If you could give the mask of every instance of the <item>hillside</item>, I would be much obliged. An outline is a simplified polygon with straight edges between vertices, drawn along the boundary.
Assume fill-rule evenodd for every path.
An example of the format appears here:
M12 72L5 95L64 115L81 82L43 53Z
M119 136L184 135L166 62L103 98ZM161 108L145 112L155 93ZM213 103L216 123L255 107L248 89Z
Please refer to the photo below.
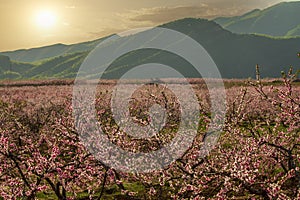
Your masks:
M300 48L300 38L292 38L288 39L278 38L274 38L256 35L235 34L223 29L216 23L204 20L196 19L186 19L184 20L180 20L166 24L165 27L180 31L187 34L199 42L205 48L215 61L222 75L227 78L241 78L254 77L254 66L259 63L262 67L261 72L264 77L278 77L281 70L285 70L291 65L298 69L300 62L296 55Z
M188 35L199 42L208 52L214 60L224 78L242 78L255 77L255 64L261 64L261 73L263 77L276 77L280 76L280 71L287 70L292 64L295 69L300 69L300 61L296 54L300 49L300 38L275 38L257 35L236 34L229 31L225 30L215 22L202 19L187 18L160 25L163 27L179 31ZM61 55L30 63L18 62L11 59L11 61L5 56L0 57L0 65L1 73L0 78L36 79L61 78L75 78L78 70L85 57L88 55L89 51L83 51L74 53L66 54ZM173 67L184 74L187 77L200 77L192 70L188 70L190 64L185 60L167 52L150 49L131 52L114 61L107 71L104 74L104 78L117 78L123 75L123 73L135 66L142 64L155 62L165 64ZM136 34L122 38L120 38L115 42L119 42L125 39L134 40ZM32 52L30 49L26 51ZM47 47L42 48L47 49Z
M187 18L162 25L162 27L168 28L179 31L188 35L200 43L208 52L214 60L218 67L221 74L224 78L242 78L255 77L255 64L261 65L261 75L264 77L279 77L282 70L287 70L291 65L296 69L300 69L300 62L297 56L300 46L300 38L294 38L286 39L274 38L257 35L249 35L235 34L223 29L221 26L211 21L200 19ZM199 75L192 70L188 70L190 64L186 61L170 53L148 49L130 53L115 61L108 70L110 72L104 76L110 78L119 77L126 71L137 65L156 62L171 66L181 72L188 77L194 77ZM142 61L140 58L144 58Z
M55 44L53 45L36 48L28 49L21 49L21 50L5 52L1 52L0 55L9 56L11 60L13 60L21 62L33 62L44 59L58 56L66 54L70 54L78 52L89 51L93 49L103 40L107 38L108 37L106 37L95 40L81 43L69 45L61 44Z
M221 25L224 28L232 32L237 33L253 33L264 34L274 36L300 36L299 25L300 27L300 2L283 2L263 10L256 9L250 12L240 16L232 17L224 17L216 18L214 21Z
M32 79L32 78L36 79L55 78L59 79L60 78L72 78L76 77L77 72L81 64L86 56L87 56L88 52L76 52L78 53L67 54L44 60L34 63L33 62L34 66L27 70L22 74L22 78L28 79Z

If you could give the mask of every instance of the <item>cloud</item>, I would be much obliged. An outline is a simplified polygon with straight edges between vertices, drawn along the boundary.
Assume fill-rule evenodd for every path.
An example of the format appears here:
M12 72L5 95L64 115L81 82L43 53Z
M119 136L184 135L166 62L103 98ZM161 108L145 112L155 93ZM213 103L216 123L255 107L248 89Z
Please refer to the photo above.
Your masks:
M228 1L220 0L202 0L200 4L199 1L193 5L177 6L156 7L148 8L143 8L136 10L130 10L125 13L119 13L119 15L122 19L129 24L132 23L139 23L142 25L156 25L178 19L189 17L201 18L212 19L221 16L234 16L243 14L251 10L258 8L262 9L275 3L281 2L278 0L272 0L268 1L262 0L226 0Z
M226 15L231 16L242 12L246 10L242 8L219 9L215 7L211 7L206 4L202 4L201 6L187 6L169 7L165 7L145 8L138 10L131 11L125 14L122 14L123 20L125 17L128 21L135 22L147 22L153 24L158 24L167 22L182 18L190 17L203 18L212 19L221 15Z
M270 1L280 1L278 0L271 0L267 2L263 0L253 0L249 1L243 0L230 0L226 1L222 0L201 0L202 4L198 2L193 5L166 6L154 7L143 8L132 10L126 10L122 12L117 12L107 18L102 18L97 22L102 25L96 30L87 32L87 37L93 38L106 36L114 33L118 33L129 30L137 28L146 27L152 27L175 20L189 17L202 18L213 19L220 16L235 16L240 15L249 11L256 8L264 8L270 5Z

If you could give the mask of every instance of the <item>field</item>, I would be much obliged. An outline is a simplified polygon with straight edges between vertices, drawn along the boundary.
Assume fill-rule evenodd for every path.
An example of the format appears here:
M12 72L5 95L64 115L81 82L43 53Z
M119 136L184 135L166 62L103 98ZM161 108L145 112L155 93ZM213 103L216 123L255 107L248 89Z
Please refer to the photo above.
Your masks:
M292 74L287 74L280 80L225 80L226 96L226 105L225 122L216 145L208 155L202 156L201 148L204 144L209 124L212 119L210 97L206 86L201 79L190 79L189 81L199 101L200 109L196 136L191 142L191 146L176 160L162 169L147 173L121 171L110 167L116 163L106 163L96 159L94 155L87 151L84 137L80 137L74 121L72 100L73 80L31 81L0 82L0 196L4 199L300 199L300 85L295 80ZM104 132L112 143L129 152L149 152L154 151L167 144L174 138L181 124L180 105L173 93L169 90L163 90L163 83L141 86L138 93L133 93L129 106L130 117L134 118L134 122L141 125L150 125L149 108L156 103L163 107L168 114L163 129L148 139L137 139L123 131L115 120L110 107L115 81L106 81L99 84L97 88L96 106L97 118ZM171 85L182 87L179 80L168 80ZM139 84L133 81L126 84L135 86ZM149 166L154 163L144 163Z

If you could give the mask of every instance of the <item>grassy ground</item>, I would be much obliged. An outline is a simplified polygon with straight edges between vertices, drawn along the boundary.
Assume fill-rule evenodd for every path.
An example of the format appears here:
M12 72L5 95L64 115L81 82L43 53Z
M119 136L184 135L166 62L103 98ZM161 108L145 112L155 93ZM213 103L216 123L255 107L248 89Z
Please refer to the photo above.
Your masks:
M141 183L137 182L132 182L134 183L123 183L124 186L126 190L136 193L135 197L134 198L129 196L130 195L123 194L119 187L115 184L111 186L105 188L104 192L101 199L106 200L115 200L144 199L147 195L145 192L145 188ZM49 193L41 192L42 193L38 193L37 198L41 200L56 200L57 198L54 193L50 192ZM77 199L80 200L89 199L88 193L87 192L83 192L78 194L77 195ZM100 193L100 190L99 192L93 195L93 198L97 199Z

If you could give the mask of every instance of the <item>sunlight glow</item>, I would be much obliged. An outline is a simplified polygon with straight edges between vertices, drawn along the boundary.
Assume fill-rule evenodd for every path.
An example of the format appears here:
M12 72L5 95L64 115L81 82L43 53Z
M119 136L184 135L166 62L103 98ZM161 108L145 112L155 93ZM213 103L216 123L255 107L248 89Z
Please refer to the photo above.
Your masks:
M43 10L45 11L41 11L36 14L36 18L35 18L37 26L41 28L45 28L46 29L50 28L54 26L56 22L56 17L55 13L52 13L54 12Z

